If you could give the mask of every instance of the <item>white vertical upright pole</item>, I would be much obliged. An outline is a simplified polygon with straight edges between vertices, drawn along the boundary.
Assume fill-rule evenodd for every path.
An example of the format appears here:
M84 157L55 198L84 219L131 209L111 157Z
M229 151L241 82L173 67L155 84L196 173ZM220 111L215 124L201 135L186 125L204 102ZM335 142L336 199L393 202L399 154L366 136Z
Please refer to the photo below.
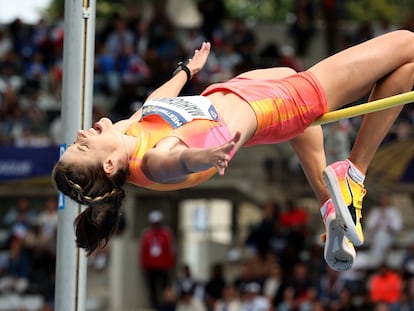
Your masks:
M78 129L90 128L92 121L92 103L93 81L96 0L65 0L63 68L62 103L62 139L61 154L65 149L67 144L73 143ZM86 298L86 257L84 251L76 248L73 221L82 210L82 206L65 196L59 194L56 272L55 305L55 310L62 311L84 311Z

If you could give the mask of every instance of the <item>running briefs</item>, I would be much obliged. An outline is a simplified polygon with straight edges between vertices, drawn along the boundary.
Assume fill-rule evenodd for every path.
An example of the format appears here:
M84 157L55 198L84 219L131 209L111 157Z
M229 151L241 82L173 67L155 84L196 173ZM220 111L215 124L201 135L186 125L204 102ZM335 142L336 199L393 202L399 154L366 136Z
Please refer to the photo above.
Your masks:
M256 115L258 126L255 133L243 146L252 146L260 144L274 144L286 141L299 135L317 118L327 111L327 101L324 91L314 75L309 70L280 79L253 79L241 77L237 77L223 83L217 83L210 86L201 94L205 96L218 91L234 93L249 103L254 111Z

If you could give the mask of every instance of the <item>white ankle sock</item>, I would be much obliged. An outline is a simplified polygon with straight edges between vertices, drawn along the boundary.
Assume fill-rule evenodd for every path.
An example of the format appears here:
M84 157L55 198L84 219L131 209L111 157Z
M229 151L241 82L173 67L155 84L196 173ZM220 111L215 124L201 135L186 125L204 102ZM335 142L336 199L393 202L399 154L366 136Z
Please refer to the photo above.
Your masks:
M328 203L330 200L331 199L327 199L322 205L320 208L320 212L322 217L325 217L325 215L327 211Z
M349 174L352 179L357 182L362 183L364 182L365 178L365 174L363 174L349 159L345 160L348 162L350 166L349 170Z

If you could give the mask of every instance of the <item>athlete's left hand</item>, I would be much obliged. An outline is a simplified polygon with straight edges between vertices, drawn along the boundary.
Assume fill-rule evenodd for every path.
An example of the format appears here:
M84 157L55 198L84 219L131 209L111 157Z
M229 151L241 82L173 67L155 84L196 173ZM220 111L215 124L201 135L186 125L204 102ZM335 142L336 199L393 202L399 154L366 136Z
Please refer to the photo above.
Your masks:
M231 159L230 155L239 139L240 139L240 132L237 132L231 139L224 144L212 150L210 157L210 161L211 165L215 167L217 170L219 175L224 175L225 171L229 164L230 159Z
M179 152L179 159L176 161L182 165L174 165L177 167L185 167L185 174L188 174L206 170L212 167L215 167L220 175L224 175L225 170L228 166L229 162L231 158L231 154L240 138L241 135L238 131L234 136L225 143L219 146L212 147L208 148L185 148Z

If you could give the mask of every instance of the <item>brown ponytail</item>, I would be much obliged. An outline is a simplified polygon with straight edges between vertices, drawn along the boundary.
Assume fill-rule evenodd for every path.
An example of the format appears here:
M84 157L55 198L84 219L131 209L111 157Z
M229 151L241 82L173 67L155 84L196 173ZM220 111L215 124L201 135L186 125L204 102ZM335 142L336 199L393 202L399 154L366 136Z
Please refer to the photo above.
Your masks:
M59 161L53 169L52 178L58 189L64 194L68 196L80 204L89 206L82 213L78 215L74 222L77 247L84 248L88 256L98 247L104 247L118 227L120 216L120 208L125 197L125 193L122 187L126 182L128 170L120 170L110 177L105 173L101 165L89 166L84 166L67 164Z

